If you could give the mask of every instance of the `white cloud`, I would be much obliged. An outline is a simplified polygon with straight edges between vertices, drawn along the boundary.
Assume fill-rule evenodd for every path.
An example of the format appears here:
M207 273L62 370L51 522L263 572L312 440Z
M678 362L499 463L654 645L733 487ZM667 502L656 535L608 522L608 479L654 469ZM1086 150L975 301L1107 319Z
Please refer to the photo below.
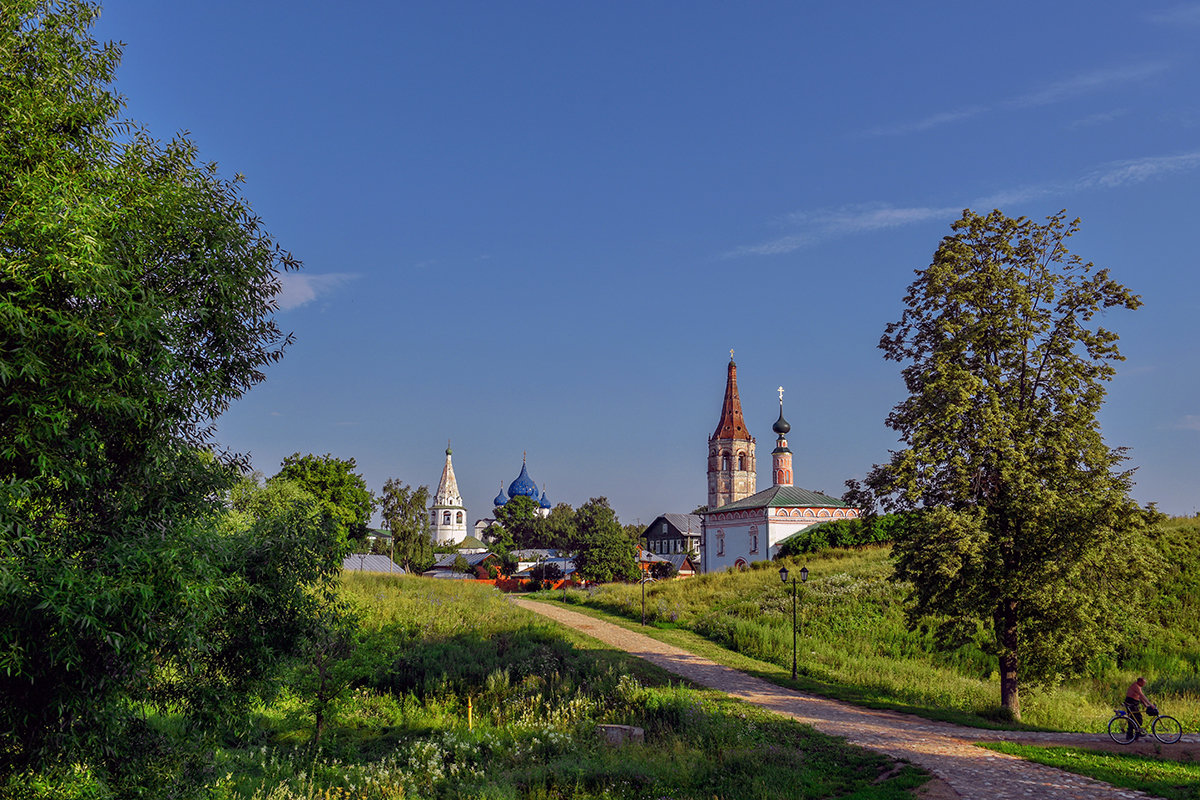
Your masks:
M1200 3L1186 3L1149 15L1148 19L1152 22L1173 26L1186 25L1195 25L1200 26Z
M1179 429L1187 430L1200 431L1200 415L1185 415L1179 423L1175 427Z
M963 208L972 208L983 214L994 208L1003 208L1047 196L1060 196L1096 188L1115 188L1169 175L1200 169L1200 149L1193 152L1169 156L1159 156L1107 163L1094 168L1075 180L1057 183L1049 182L1002 190L959 205L898 207L887 204L873 204L794 212L783 217L780 223L789 233L759 244L742 246L724 253L722 257L784 254L830 238L896 228L932 221L950 222L958 218Z
M285 311L300 307L358 277L356 274L348 273L309 274L293 272L286 272L279 275L281 289L276 299L279 309Z
M1169 66L1164 62L1147 62L1145 63L1097 70L1078 74L1051 84L1008 101L1003 105L1013 108L1023 108L1043 106L1083 94L1124 84L1139 82L1166 70Z
M1038 107L1048 105L1088 93L1129 83L1140 82L1168 69L1168 63L1155 61L1110 68L1100 69L1074 75L995 104L977 104L930 115L919 120L877 127L867 132L866 136L889 136L917 133L991 112L1000 109L1018 109Z
M1125 116L1129 113L1129 109L1123 108L1092 114L1074 121L1067 126L1068 129L1074 129L1090 127L1106 123L1119 118Z
M1083 177L1077 184L1078 188L1104 187L1111 188L1144 181L1154 177L1190 171L1200 167L1200 151L1170 156L1162 156L1114 162L1096 168Z

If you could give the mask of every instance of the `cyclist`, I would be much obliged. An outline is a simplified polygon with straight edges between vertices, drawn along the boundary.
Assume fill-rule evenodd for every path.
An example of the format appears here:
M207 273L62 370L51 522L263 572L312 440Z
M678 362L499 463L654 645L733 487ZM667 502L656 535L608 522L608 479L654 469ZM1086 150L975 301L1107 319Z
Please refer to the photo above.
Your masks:
M1150 706L1151 702L1145 694L1143 688L1146 684L1145 678L1139 676L1127 689L1124 703L1130 715L1140 728L1143 721L1141 710L1142 705ZM1140 731L1136 735L1139 739L1147 734ZM1129 738L1133 738L1135 730L1131 728Z

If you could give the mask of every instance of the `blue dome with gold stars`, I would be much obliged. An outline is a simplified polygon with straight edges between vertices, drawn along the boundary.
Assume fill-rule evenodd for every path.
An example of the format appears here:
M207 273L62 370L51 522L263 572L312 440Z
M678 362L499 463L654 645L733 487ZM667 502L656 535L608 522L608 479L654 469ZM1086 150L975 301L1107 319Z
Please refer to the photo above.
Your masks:
M529 497L537 501L538 495L537 487L530 477L527 470L526 464L523 462L521 471L519 475L509 486L507 492L508 498L513 498L517 496L524 496Z

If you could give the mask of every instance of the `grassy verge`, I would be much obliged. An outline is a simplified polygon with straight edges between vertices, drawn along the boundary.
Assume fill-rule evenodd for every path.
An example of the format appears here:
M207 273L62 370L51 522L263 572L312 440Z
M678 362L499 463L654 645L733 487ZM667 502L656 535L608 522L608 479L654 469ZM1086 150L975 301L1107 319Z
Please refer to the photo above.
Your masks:
M1200 797L1200 763L1169 761L1131 754L1113 753L1068 747L1047 747L1020 745L1009 743L986 743L979 746L1096 779L1121 788L1134 789L1169 800L1195 800Z
M327 726L319 748L313 746L314 699L302 664L286 679L276 700L260 709L249 728L225 735L195 785L180 784L175 796L222 800L393 800L458 798L582 800L593 798L849 798L901 800L928 780L928 774L714 692L689 688L656 667L514 606L490 587L415 578L352 575L344 580L343 589L364 614L360 639L353 654L329 668L334 698L327 707ZM115 794L80 770L53 776L24 776L0 786L0 795L18 800L114 800ZM598 724L632 724L645 730L645 742L616 749L604 743L596 730Z
M909 631L904 614L905 588L890 581L891 561L888 547L825 551L808 557L809 581L798 587L799 670L805 681L795 685L826 695L876 707L901 709L927 717L986 727L1011 727L1000 702L996 659L985 651L980 640L948 653L936 650L931 631ZM1022 687L1023 724L1032 729L1100 732L1129 682L1139 673L1149 678L1151 695L1190 731L1200 726L1200 625L1181 617L1172 627L1159 623L1159 610L1147 614L1146 632L1118 657L1097 655L1083 677L1049 689ZM685 630L722 649L777 668L766 673L790 672L792 653L792 601L790 587L780 583L777 564L762 562L743 572L712 573L685 580L653 583L646 588L646 615L656 628ZM641 620L642 608L641 586L608 585L568 593L566 602L634 622ZM1188 608L1191 571L1183 570L1178 577L1165 576L1161 585ZM1172 543L1192 530L1181 524L1170 533ZM704 654L734 666L717 649Z
M932 708L904 703L879 690L861 686L845 685L819 680L808 675L804 666L799 667L796 681L790 678L790 661L787 667L759 660L719 645L687 629L652 622L644 627L637 621L582 604L563 603L561 591L532 594L529 599L566 607L573 611L620 626L709 659L715 662L782 686L856 704L861 706L913 714L924 718L992 730L1044 730L1034 726L990 719L951 708Z

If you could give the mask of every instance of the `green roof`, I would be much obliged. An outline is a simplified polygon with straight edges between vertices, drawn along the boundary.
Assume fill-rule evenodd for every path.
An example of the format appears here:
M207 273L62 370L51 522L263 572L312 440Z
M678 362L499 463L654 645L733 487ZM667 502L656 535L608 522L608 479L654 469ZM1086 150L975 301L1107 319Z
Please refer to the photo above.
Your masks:
M456 548L461 549L487 549L487 545L472 535L467 535L462 541L456 545Z
M850 508L850 505L839 499L793 486L773 486L751 496L712 510L706 513L716 513L735 510L797 506L831 508Z

